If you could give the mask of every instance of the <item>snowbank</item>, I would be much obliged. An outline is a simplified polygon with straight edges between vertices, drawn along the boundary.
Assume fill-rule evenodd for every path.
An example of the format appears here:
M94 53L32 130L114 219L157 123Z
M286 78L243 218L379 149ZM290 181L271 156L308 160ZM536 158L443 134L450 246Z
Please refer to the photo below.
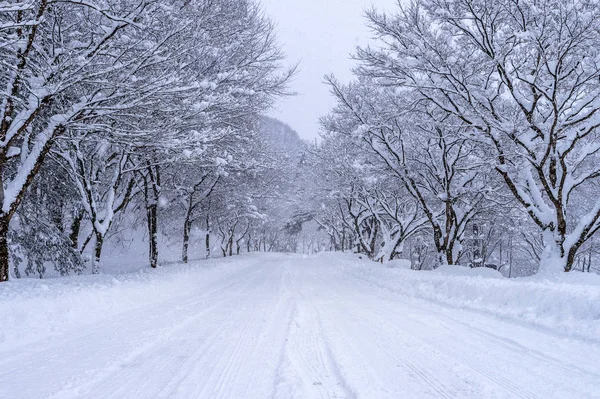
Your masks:
M123 317L142 308L153 312L163 303L195 294L208 292L235 275L244 276L243 270L251 271L253 266L264 261L268 254L254 255L198 262L187 265L170 265L155 270L143 269L130 272L40 280L24 279L0 284L0 350L17 350L21 346L48 339L67 331L78 329L117 317ZM578 273L566 274L548 281L539 278L505 279L495 270L448 267L435 271L415 271L408 269L406 260L383 265L350 255L325 253L307 256L316 263L338 270L340 275L373 287L373 295L379 294L377 288L407 297L407 301L429 300L438 304L480 312L507 320L539 327L557 334L600 342L600 276Z
M456 266L445 267L434 271L416 271L398 267L390 268L349 255L342 257L336 255L326 254L322 256L334 256L337 261L329 260L329 264L337 264L354 277L371 285L414 298L427 300L457 308L461 308L481 312L520 323L524 322L560 334L600 342L600 276L580 273L570 273L554 277L550 280L537 277L514 279L503 278L498 272L491 269L472 269Z
M106 274L47 279L28 279L14 280L0 284L0 349L15 349L23 345L46 339L73 328L89 325L104 319L109 319L143 307L158 305L167 298L183 297L193 291L202 292L216 282L240 271L239 262L234 258L223 260L212 260L182 265L171 265L154 270L147 268L124 273L110 275Z
M388 268L407 269L411 269L411 261L406 259L398 259L390 261L389 261L384 264Z

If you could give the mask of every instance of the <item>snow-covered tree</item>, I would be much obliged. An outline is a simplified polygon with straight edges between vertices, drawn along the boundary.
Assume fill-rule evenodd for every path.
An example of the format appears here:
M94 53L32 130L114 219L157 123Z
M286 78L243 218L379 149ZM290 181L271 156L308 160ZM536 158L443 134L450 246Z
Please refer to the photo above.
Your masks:
M0 282L8 279L8 251L7 238L9 223L21 204L26 191L33 181L56 138L63 136L68 129L80 127L95 120L100 115L108 115L117 110L126 108L144 98L144 85L140 85L134 95L126 77L143 63L144 44L136 40L128 41L126 32L144 31L145 16L152 1L123 1L98 4L94 1L78 2L56 2L41 0L28 2L2 3L0 7L0 56L3 65L0 80L0 172L2 179L0 198Z
M538 2L447 0L422 0L403 6L393 16L369 11L370 24L382 45L361 50L356 55L362 62L361 72L370 74L387 87L397 88L417 106L434 107L462 122L465 137L489 148L489 162L542 233L544 250L540 260L542 271L571 271L579 249L600 229L600 202L596 191L587 202L600 174L599 149L600 67L598 50L600 46L600 8L595 0L572 1L546 0Z
M155 267L158 259L156 240L159 204L163 193L161 171L178 162L179 158L197 158L199 164L206 164L203 154L225 144L239 143L250 122L269 107L278 95L284 94L285 84L293 71L281 71L282 54L275 41L272 24L253 0L184 0L167 3L148 0L122 0L111 2L59 2L42 0L34 2L0 3L0 53L4 67L0 77L0 170L2 177L0 221L0 282L8 279L8 251L7 238L9 223L50 152L61 155L81 196L86 221L79 211L74 221L91 224L99 260L100 250L115 213L122 210L136 192L144 200L150 234L150 264ZM74 231L70 241L76 242L79 236Z
M124 211L137 190L133 173L127 169L131 168L130 158L130 148L110 144L107 140L100 137L83 136L67 140L68 147L54 152L62 158L69 172L71 180L80 196L80 202L91 227L91 234L95 239L92 263L92 274L100 273L100 264L103 245L110 228L117 214Z
M412 100L406 101L404 91L390 90L372 76L371 71L362 68L357 73L363 73L355 83L344 87L332 78L329 79L333 94L338 98L338 106L330 117L324 120L325 127L330 131L355 142L365 151L378 158L390 172L394 174L406 191L418 204L408 206L414 210L411 217L414 221L418 211L422 210L432 232L434 245L439 255L439 262L445 264L456 264L461 254L465 228L482 208L486 196L493 186L486 175L485 154L477 144L464 137L466 128L461 121L444 112L422 106L418 108L412 107Z

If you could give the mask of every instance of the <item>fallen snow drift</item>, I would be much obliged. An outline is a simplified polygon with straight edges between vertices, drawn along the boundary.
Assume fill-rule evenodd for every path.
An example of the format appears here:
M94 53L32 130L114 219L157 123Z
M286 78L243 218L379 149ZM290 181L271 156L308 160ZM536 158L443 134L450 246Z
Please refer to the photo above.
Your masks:
M209 288L216 281L226 278L241 269L234 258L223 260L212 260L184 265L174 265L154 270L147 268L124 273L92 275L47 279L28 279L14 280L0 284L0 350L11 349L56 335L72 328L80 328L154 303L159 304L168 299L187 296L203 287Z
M321 255L331 257L327 264L337 264L355 277L371 285L411 297L433 301L440 304L487 313L499 317L544 328L559 334L600 342L600 276L592 274L572 273L557 276L551 280L534 277L515 279L504 278L496 271L489 269L470 269L458 266L449 266L433 271L416 271L405 268L391 268L349 255L342 257L329 254Z

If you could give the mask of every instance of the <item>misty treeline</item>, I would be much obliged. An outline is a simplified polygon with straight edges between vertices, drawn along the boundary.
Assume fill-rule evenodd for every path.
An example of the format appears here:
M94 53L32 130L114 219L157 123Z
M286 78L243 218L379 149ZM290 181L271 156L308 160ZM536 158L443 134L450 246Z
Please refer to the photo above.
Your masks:
M399 3L394 12L386 14L373 10L366 14L375 39L370 47L356 49L353 81L346 85L329 76L327 80L338 105L322 122L326 131L319 151L330 199L323 220L337 249L354 247L376 261L410 257L416 269L444 263L492 267L510 275L513 268L520 274L563 271L597 271L598 232L600 223L600 6L597 0L488 1L480 0L425 0Z
M203 225L208 252L219 247L227 255L240 251L241 236L263 237L257 223L265 220L261 210L283 185L282 177L300 151L292 153L275 138L259 132L277 130L273 121L259 117L279 96L286 95L286 83L295 70L282 68L283 55L275 40L273 26L253 0L69 0L0 1L0 176L0 282L24 273L41 277L50 266L62 275L101 270L102 250L107 238L127 229L145 231L151 267L158 266L158 231L169 230L181 237L182 261L187 262L191 230ZM83 253L92 253L87 262Z

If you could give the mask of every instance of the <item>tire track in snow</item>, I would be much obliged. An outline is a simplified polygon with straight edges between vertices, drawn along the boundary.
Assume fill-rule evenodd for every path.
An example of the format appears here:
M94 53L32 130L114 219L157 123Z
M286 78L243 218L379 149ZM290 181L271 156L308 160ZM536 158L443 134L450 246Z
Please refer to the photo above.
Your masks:
M260 276L261 270L256 268L247 274L239 275L234 279L224 279L224 284L213 288L202 296L196 297L185 304L179 305L172 309L166 309L171 313L181 313L186 318L182 321L174 323L168 327L153 332L154 339L144 339L142 344L126 353L121 355L116 359L103 367L82 372L85 376L75 378L68 382L63 388L47 397L49 399L81 398L82 393L105 381L110 379L112 375L119 373L123 365L129 364L144 354L169 342L175 334L201 318L222 304L218 299L219 294L226 293L232 288L240 284L252 284L253 280L248 278ZM189 310L197 308L205 303L209 297L213 304L191 315L184 313ZM119 320L115 325L116 329L124 322L132 322ZM227 299L232 302L236 300L236 296ZM165 315L157 314L159 319ZM101 330L106 331L106 325Z
M203 318L209 315L211 320L210 329L195 329L195 336L183 339L179 338L168 341L163 345L158 346L140 355L135 361L141 367L125 367L123 371L117 373L118 380L125 383L120 385L115 385L112 377L107 378L85 395L94 398L113 398L118 399L131 396L131 392L136 392L137 390L146 391L151 384L155 386L153 397L168 399L172 398L177 391L180 384L185 378L185 373L206 351L215 337L232 317L234 313L222 311L222 306L233 301L229 300L211 308L209 312L203 314ZM183 348L195 347L191 353L182 353ZM156 358L160 358L160 366L156 367Z
M480 366L477 361L467 355L465 351L460 352L432 342L433 340L424 341L423 339L414 336L413 339L417 339L421 345L431 348L468 367L474 371L484 376L495 383L503 389L509 392L516 397L530 399L537 399L538 397L533 393L511 381L497 373L490 371L485 368ZM378 325L385 325L395 329L400 332L401 326L388 322L386 315L379 314ZM389 345L385 345L391 352L395 352L395 349ZM373 333L379 335L377 330L372 329ZM377 311L373 311L373 314L377 314ZM408 339L411 336L405 335ZM421 368L419 365L417 368Z
M405 369L411 374L417 377L425 383L428 387L432 388L437 397L447 399L453 399L457 397L457 392L447 386L430 371L418 364L405 358L406 354L401 353L398 348L388 342L389 338L381 334L380 330L373 327L378 325L373 323L366 323L362 324L358 322L359 318L353 318L352 322L359 328L370 330L370 335L374 338L373 342L387 354L392 356L395 361L402 364Z
M104 323L107 327L127 324L132 318L137 316L141 313L151 311L149 317L160 315L162 310L173 312L184 306L188 302L176 303L150 302L139 307L122 311L111 312L107 317L90 322L83 320L81 324L71 326L66 329L47 336L43 336L43 345L37 345L42 342L34 341L24 346L19 344L15 349L2 350L0 364L5 364L16 359L21 359L24 353L31 355L38 354L45 350L48 343L59 345L64 342L64 337L68 336L73 339L84 338L89 335L88 330ZM256 261L240 266L230 263L224 264L229 270L223 275L219 276L208 285L199 287L209 289L209 293L215 292L215 288L223 287L243 281L242 276L256 273L254 268L262 263ZM156 280L141 282L132 277L126 278L124 284L132 284L134 289L138 289L142 283L155 284L161 276L156 274ZM205 271L212 271L216 269L213 265L205 269L191 265L188 275L202 276ZM205 296L189 296L195 294L190 292L173 299L185 301L188 297L194 300ZM185 275L186 271L180 269L174 273L175 279ZM82 288L75 286L78 290L66 290L67 295L79 292ZM205 282L199 279L200 284ZM169 278L169 274L163 277ZM112 288L107 285L107 289Z
M347 382L343 376L341 369L332 352L331 349L330 343L326 336L321 315L317 309L315 305L314 307L318 320L319 336L323 341L324 345L322 347L325 354L325 359L327 359L328 365L335 377L339 382L338 384L343 390L346 398L355 399L356 397L355 393L350 389Z
M515 341L496 335L492 332L486 331L476 327L469 323L462 321L440 312L418 308L420 310L434 314L439 318L450 322L453 326L445 323L445 327L450 330L457 331L456 325L460 325L479 337L478 342L483 346L502 352L515 359L515 363L519 363L524 360L536 364L543 362L551 366L550 370L555 369L560 370L557 377L564 378L564 373L568 373L574 377L578 377L584 374L593 379L600 380L600 374L591 370L585 369L573 364L566 365L561 361L540 352L535 351L520 344Z
M250 312L245 325L241 333L241 335L229 356L224 372L220 373L213 394L216 390L215 398L229 398L228 392L232 389L233 382L236 380L241 365L245 358L244 353L250 349L253 340L258 334L260 327L256 320L259 313L258 311L258 307L255 307L252 312Z
M304 262L298 257L263 258L227 276L199 295L181 295L153 308L145 307L100 322L81 332L69 331L41 348L24 351L18 363L0 361L6 368L3 381L15 382L24 388L16 394L20 398L77 398L102 399L283 398L414 398L535 398L534 390L541 397L594 397L595 361L581 354L566 357L564 365L543 353L556 354L547 347L552 340L544 333L471 312L448 308L363 284L341 269L311 260ZM68 386L58 387L48 369L56 369L59 384L68 374L77 375ZM523 346L505 338L517 327L524 338ZM581 365L569 373L564 369L579 358ZM48 382L27 381L27 373ZM11 365L18 378L10 380ZM26 390L28 382L34 382L34 389ZM593 367L586 373L578 373L584 367ZM541 339L544 344L535 344L534 339ZM568 346L578 352L581 346Z
M190 326L183 331L186 341L190 341L194 348L190 353L186 350L191 347L183 342L174 341L157 351L154 357L158 357L164 354L174 361L173 366L166 378L161 378L161 370L140 370L139 374L143 377L148 375L155 376L151 380L153 386L143 387L142 391L157 392L150 397L160 399L203 397L248 397L237 393L233 394L231 390L244 387L244 381L238 381L237 377L250 358L244 348L252 349L256 333L246 328L240 332L240 325L250 326L253 322L263 329L259 322L262 318L263 304L273 307L281 304L272 305L271 299L276 300L279 296L271 295L264 301L260 300L261 306L252 307L253 312L248 312L236 305L244 302L257 304L255 300L261 293L270 292L266 289L272 282L261 273L259 278L249 282L238 289L239 294L217 309L210 318L210 323L206 325ZM131 386L118 391L113 397L118 398L125 396L117 396L119 392L133 392L144 383L138 378ZM241 338L237 341L232 339L231 331ZM231 353L227 362L221 361L227 357L227 353ZM214 377L218 370L219 378ZM167 370L171 367L161 367ZM158 375L159 381L154 381ZM215 315L218 321L215 324ZM269 332L272 326L268 325ZM225 366L220 366L220 362Z
M410 306L418 309L424 312L435 314L445 319L464 326L475 331L491 337L495 337L501 341L501 345L505 344L512 347L520 345L513 341L479 329L466 321L457 319L451 316L447 310L464 312L514 326L521 329L528 329L541 332L545 335L553 336L557 339L562 339L565 337L548 328L530 323L519 324L516 320L493 314L487 312L482 310L472 309L464 309L445 303L426 298L422 298L407 296L399 292L395 291L384 285L377 284L359 275L344 273L346 279L352 277L352 281L370 289L374 292L384 292L389 295L381 296L386 299L389 296L400 297L410 300ZM532 360L547 362L557 368L578 378L582 374L586 374L593 378L600 378L600 374L592 372L590 370L582 368L572 363L564 364L562 359L560 360L544 354L540 352L533 354L529 348L525 348L525 352L531 355ZM579 341L599 349L600 347L596 341L587 341L577 335L568 338L575 341ZM437 311L416 305L416 302L433 305L445 311ZM556 378L564 378L563 374L558 374ZM520 352L516 348L513 352Z
M231 394L233 389L247 389L247 385L241 387L237 384L242 368L248 360L252 358L249 354L256 352L260 334L263 327L261 320L263 320L272 301L277 301L276 292L273 288L281 284L280 279L272 280L275 275L272 269L263 273L263 278L260 284L253 285L250 297L246 291L243 302L250 304L251 308L250 312L242 312L245 316L240 320L236 320L236 325L229 329L229 332L236 332L236 340L228 335L223 341L225 346L219 354L213 357L211 363L205 366L214 370L202 384L196 381L198 387L184 397L194 397L229 398L240 396ZM250 380L245 382L250 385Z
M342 398L354 398L353 394L346 389L346 384L341 377L335 363L324 339L322 329L314 311L311 315L300 305L294 318L288 339L288 344L286 348L287 359L291 367L290 371L295 373L300 379L305 392L296 397L304 398L316 396L323 399Z
M312 302L312 298L305 296L299 288L307 285L306 281L299 281L298 268L292 276L289 264L286 273L288 283L287 287L294 298L294 313L286 342L283 363L280 373L287 375L300 381L290 381L296 384L292 388L301 388L302 392L290 392L274 393L275 398L283 398L296 397L301 398L316 397L324 399L347 398L354 398L354 394L349 390L329 349L326 341L317 309ZM280 384L284 386L285 378L280 378ZM280 386L280 390L285 388Z
M391 337L384 335L381 331L396 331L397 327L382 329L378 320L374 322L372 318L373 311L366 312L365 308L373 299L373 295L362 295L358 292L348 291L354 284L342 284L341 280L348 277L344 276L331 276L326 280L319 276L322 285L330 288L332 301L326 311L331 319L332 313L331 303L335 304L340 310L335 320L341 320L347 322L347 328L338 330L343 334L347 334L347 331L352 331L355 338L367 336L373 338L359 346L363 351L370 346L374 346L378 348L376 352L379 356L384 355L390 357L396 364L401 365L407 371L409 376L415 377L431 389L431 393L436 397L447 399L455 398L460 396L454 387L450 387L441 380L431 371L414 361L408 360L407 355L414 355L414 346L410 346L410 351L401 352L397 346L399 342L397 334ZM413 341L412 337L404 337L405 350L409 348L409 343ZM337 288L331 290L332 281ZM363 333L368 330L368 334Z
M456 337L464 335L464 329L456 328L456 324L465 327L470 333L468 346L472 349L474 342L482 347L509 356L515 360L510 363L522 365L525 360L533 366L537 366L541 360L553 367L544 368L546 374L548 370L562 370L556 374L556 378L565 378L561 373L567 372L575 377L582 377L576 369L570 368L549 357L539 354L534 354L527 350L516 350L509 347L504 339L478 329L466 322L457 320L445 313L424 308L411 302L405 305L411 309L434 315L439 319L450 321L454 327L444 323L444 327L454 332L453 339L447 343L457 344ZM423 346L427 346L453 359L458 361L472 370L490 380L516 397L529 398L537 398L538 396L526 388L510 380L497 372L493 371L481 366L478 359L459 349L453 349L448 346L440 345L439 337L430 335L428 341L415 336ZM379 314L381 322L389 324L389 315L396 313L400 320L395 327L408 332L415 332L407 329L404 321L408 318L422 326L419 331L427 332L430 326L420 318L411 317L409 313L398 314L398 310L390 305L395 302L389 300L391 296L399 297L400 295L386 290L388 295L384 295L380 304L389 309L389 313L381 313L381 306L371 308L371 313ZM597 374L587 370L583 373L597 378ZM362 286L373 286L360 280ZM547 375L539 376L548 379ZM346 280L352 281L345 275ZM481 353L488 353L484 349ZM501 359L506 360L504 355ZM492 337L496 337L495 341Z
M369 319L376 315L377 321L365 325L370 329L374 335L380 338L377 342L380 346L384 344L385 348L399 357L401 356L392 345L385 344L385 337L381 335L381 330L400 332L404 335L405 340L418 340L421 346L430 348L465 366L493 382L516 397L530 399L539 398L535 394L499 374L480 366L474 358L468 355L467 351L452 350L445 346L438 344L435 336L426 341L414 334L415 330L411 331L407 330L400 319L397 323L390 322L390 316L396 315L396 311L391 304L395 303L387 298L377 301L378 306L369 306L373 299L373 294L360 294L358 292L354 294L364 296L361 306L346 307L346 311L350 313L359 314L357 318ZM407 366L411 369L415 368L423 373L417 373L424 380L432 380L436 389L442 396L447 394L445 385L429 372L418 364L408 362ZM386 325L387 329L373 328L374 325L379 326ZM424 323L424 329L418 329L415 331L427 331L428 326ZM406 319L406 314L401 314L398 318ZM449 397L457 397L451 391ZM388 312L382 313L382 306ZM357 284L345 284L350 287ZM345 280L353 281L346 276ZM369 307L369 311L365 311L365 307ZM401 359L405 365L407 360ZM430 313L423 309L419 309L424 312ZM343 292L342 288L336 292ZM414 333L409 335L407 332Z

